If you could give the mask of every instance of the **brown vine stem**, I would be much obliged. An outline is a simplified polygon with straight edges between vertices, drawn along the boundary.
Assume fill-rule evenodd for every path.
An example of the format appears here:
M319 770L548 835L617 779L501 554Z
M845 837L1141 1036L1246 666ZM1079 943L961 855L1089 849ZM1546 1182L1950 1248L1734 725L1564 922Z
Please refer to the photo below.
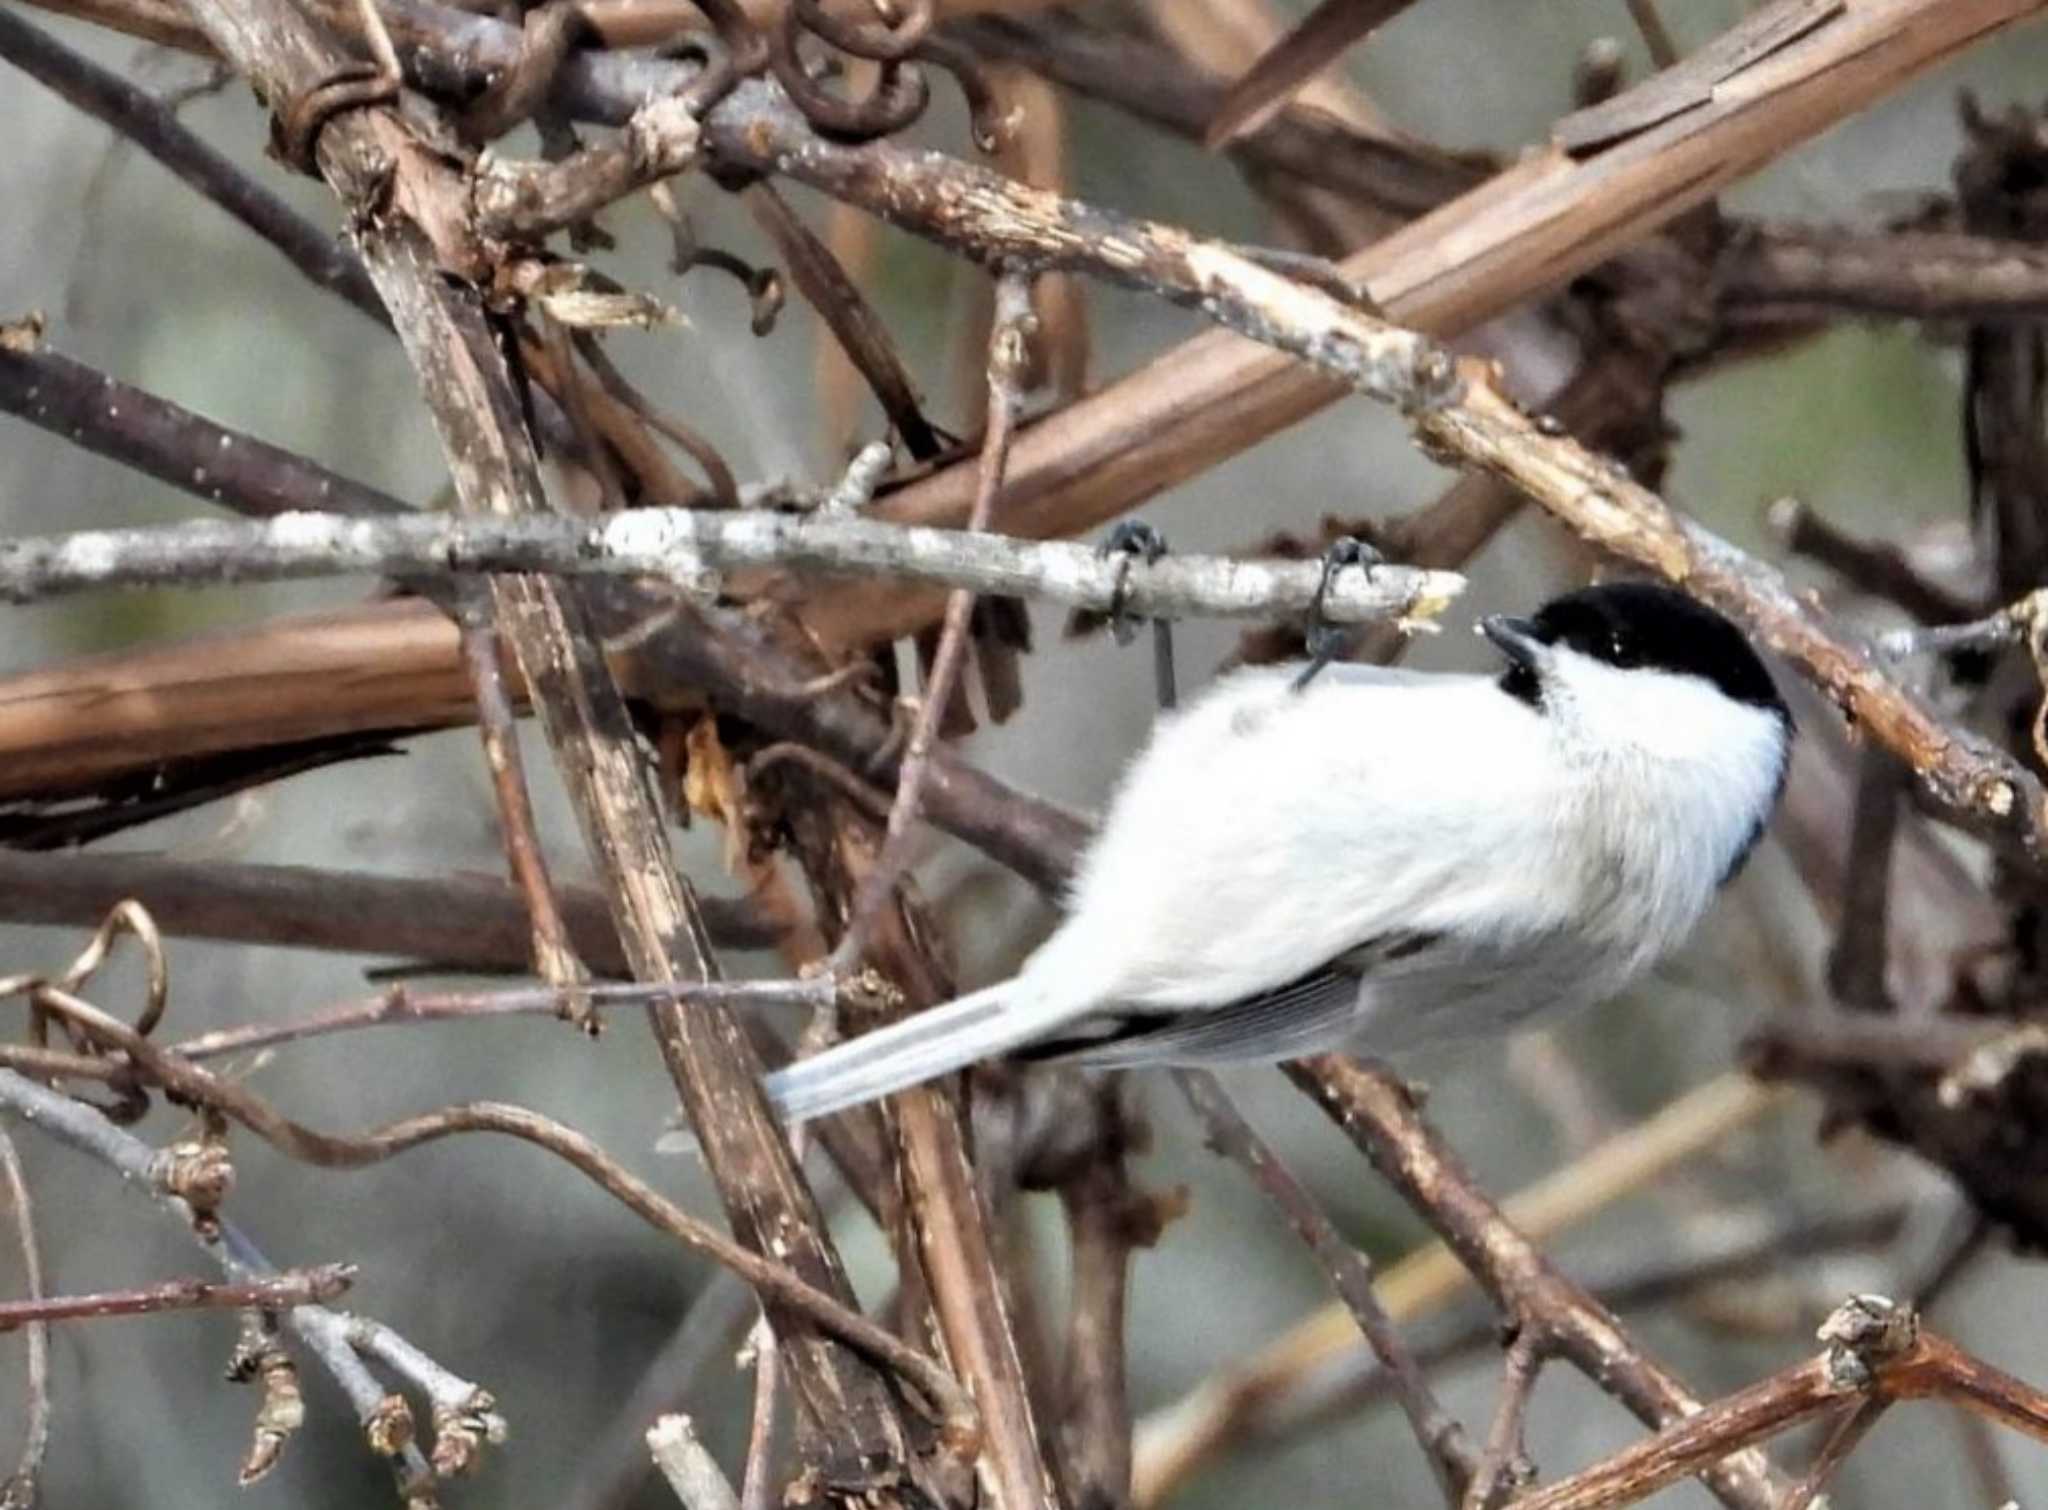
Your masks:
M478 728L495 799L501 841L511 876L525 903L531 934L531 957L537 975L560 991L561 1015L587 1032L595 1033L599 1027L584 989L591 974L577 953L552 882L536 826L518 742L515 712L507 688L488 596L472 587L458 598L457 619L464 657L476 703Z
M351 212L363 258L415 370L442 440L461 509L477 515L542 514L549 507L519 398L473 279L487 283L491 257L469 230L469 198L463 173L397 113L375 104L334 115L310 143L321 171ZM715 979L718 967L693 892L675 864L660 807L627 711L582 601L551 581L513 576L492 581L499 623L519 657L636 975L645 980ZM843 1303L852 1294L812 1194L758 1091L759 1064L743 1025L717 1006L686 1013L672 1000L649 1007L650 1025L742 1245L775 1250L798 1281ZM900 1465L915 1478L920 1464L891 1381L837 1334L791 1325L785 1351L806 1434L821 1435L879 1465ZM350 62L299 10L249 0L194 0L190 12L215 46L287 118ZM815 1315L776 1308L777 1326Z
M356 1275L351 1264L328 1264L312 1268L290 1269L249 1281L223 1283L184 1278L125 1290L0 1302L0 1332L51 1321L133 1316L191 1309L275 1309L330 1300L346 1292Z
M0 850L0 919L13 922L93 927L124 898L141 901L166 934L437 962L443 968L490 972L520 971L527 962L527 943L522 902L512 886L490 877L460 872L425 878L390 877L322 868L171 859L145 853L45 855ZM624 975L626 968L600 896L586 885L560 887L567 922L581 954L606 975ZM715 940L729 948L762 948L774 944L778 931L749 903L706 898L707 919Z
M1040 1448L1040 1432L982 1189L986 1174L970 1158L966 1121L949 1087L934 1084L907 1092L888 1103L899 1195L884 1198L883 1226L907 1226L899 1259L907 1315L930 1313L932 1328L975 1403L981 1424L977 1475L1001 1510L1056 1510L1061 1502ZM783 808L796 852L828 932L845 922L872 872L878 846L874 834L834 793L821 796L810 778L802 777ZM864 959L897 989L900 1007L925 1007L952 995L952 978L928 946L936 930L912 887L885 893Z

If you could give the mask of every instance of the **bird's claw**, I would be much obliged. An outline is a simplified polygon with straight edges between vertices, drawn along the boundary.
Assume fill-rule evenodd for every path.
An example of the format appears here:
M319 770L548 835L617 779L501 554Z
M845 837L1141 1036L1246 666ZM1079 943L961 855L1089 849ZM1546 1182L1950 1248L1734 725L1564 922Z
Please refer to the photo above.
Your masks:
M1099 548L1102 555L1120 554L1152 565L1168 553L1169 547L1165 535L1154 526L1142 520L1122 520L1114 526ZM1120 574L1108 613L1108 621L1114 640L1120 645L1128 645L1135 636L1142 620L1126 609L1124 577Z
M1113 527L1100 548L1103 555L1120 554L1152 565L1169 553L1169 545L1162 531L1142 520L1122 520ZM1177 682L1169 623L1163 619L1153 621L1155 644L1155 687L1158 704L1162 709L1177 706ZM1127 569L1119 574L1106 619L1116 644L1127 645L1134 639L1143 619L1129 612L1124 602Z
M1304 639L1311 660L1292 686L1295 691L1301 691L1348 647L1351 631L1329 622L1324 613L1324 605L1336 573L1346 566L1357 566L1368 574L1386 559L1380 551L1357 537L1346 535L1333 540L1323 553L1321 574L1310 606Z

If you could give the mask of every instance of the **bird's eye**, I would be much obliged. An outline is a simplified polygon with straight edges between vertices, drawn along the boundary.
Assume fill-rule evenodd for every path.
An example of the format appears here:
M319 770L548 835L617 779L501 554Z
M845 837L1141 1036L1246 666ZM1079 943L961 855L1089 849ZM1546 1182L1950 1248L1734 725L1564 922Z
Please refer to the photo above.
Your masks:
M1636 646L1631 637L1624 632L1618 630L1610 633L1607 646L1608 654L1607 659L1618 667L1626 668L1634 666L1639 659Z

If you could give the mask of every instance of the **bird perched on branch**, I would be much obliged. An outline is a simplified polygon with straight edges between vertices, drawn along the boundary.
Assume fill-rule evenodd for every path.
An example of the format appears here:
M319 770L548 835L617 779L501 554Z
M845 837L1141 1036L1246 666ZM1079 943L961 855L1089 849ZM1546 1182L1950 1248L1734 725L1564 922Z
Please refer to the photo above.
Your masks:
M1783 785L1794 726L1765 666L1737 628L1716 612L1667 587L1615 582L1556 597L1531 618L1488 616L1478 627L1507 661L1499 675L1438 674L1338 664L1308 679L1289 666L1236 671L1160 725L1124 775L1071 887L1065 920L1013 978L798 1061L764 1081L771 1103L789 1123L828 1114L1003 1054L1107 1068L1276 1061L1333 1049L1377 1055L1515 1029L1543 1012L1613 995L1682 942L1755 846Z

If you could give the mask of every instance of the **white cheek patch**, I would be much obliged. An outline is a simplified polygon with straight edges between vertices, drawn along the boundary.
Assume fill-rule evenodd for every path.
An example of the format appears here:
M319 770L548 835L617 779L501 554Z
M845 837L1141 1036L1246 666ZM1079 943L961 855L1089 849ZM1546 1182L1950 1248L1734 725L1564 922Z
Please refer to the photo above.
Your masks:
M1790 730L1778 712L1734 700L1702 677L1641 669L1621 669L1566 651L1554 669L1554 694L1545 699L1561 734L1585 761L1621 764L1630 790L1624 800L1650 814L1686 815L1682 829L1667 836L1670 843L1687 851L1686 861L1711 868L1716 887L1755 837L1783 781Z

